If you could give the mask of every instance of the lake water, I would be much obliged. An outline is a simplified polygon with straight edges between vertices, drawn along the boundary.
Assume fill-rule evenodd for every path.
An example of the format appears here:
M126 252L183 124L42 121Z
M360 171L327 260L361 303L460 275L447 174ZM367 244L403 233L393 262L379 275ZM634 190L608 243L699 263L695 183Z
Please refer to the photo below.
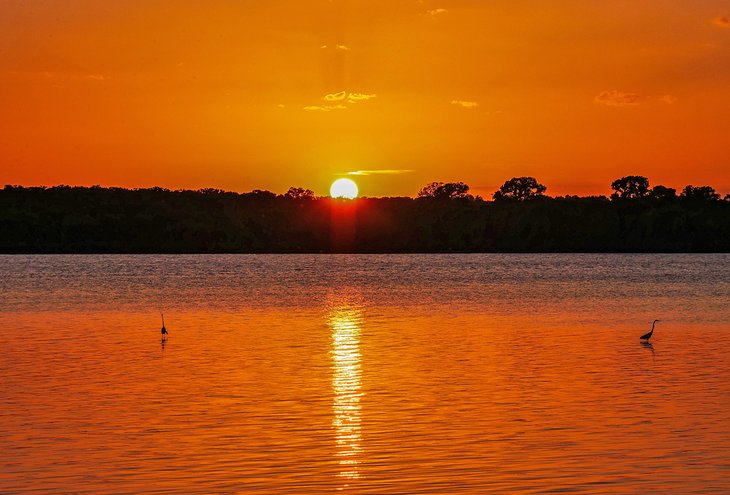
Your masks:
M162 493L196 494L419 493L581 493L730 493L730 255L257 255L121 256L0 256L0 493L117 494ZM638 342L655 318L660 319L650 347ZM170 337L162 343L159 312L163 310Z

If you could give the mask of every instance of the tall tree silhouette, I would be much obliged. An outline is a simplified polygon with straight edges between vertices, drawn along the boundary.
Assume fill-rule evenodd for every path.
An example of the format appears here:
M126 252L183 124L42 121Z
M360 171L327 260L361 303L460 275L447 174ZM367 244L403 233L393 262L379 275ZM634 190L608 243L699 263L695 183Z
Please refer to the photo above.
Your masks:
M315 195L312 190L299 187L290 187L288 191L283 196L288 199L301 200L310 200L315 199Z
M612 182L611 187L615 192L611 196L612 199L637 199L645 197L649 194L649 181L646 177L640 176L626 176Z
M684 198L693 200L710 201L720 200L720 194L717 193L714 188L707 186L697 186L687 185L681 192L680 196Z
M661 185L657 185L652 188L648 196L653 199L658 200L664 201L671 200L676 198L676 189L667 187Z
M505 182L493 195L494 200L512 200L523 201L542 196L547 189L544 185L539 183L534 177L515 177Z
M424 198L446 199L461 198L465 198L469 197L468 191L470 189L468 185L462 182L449 183L439 182L432 182L420 190L417 197Z

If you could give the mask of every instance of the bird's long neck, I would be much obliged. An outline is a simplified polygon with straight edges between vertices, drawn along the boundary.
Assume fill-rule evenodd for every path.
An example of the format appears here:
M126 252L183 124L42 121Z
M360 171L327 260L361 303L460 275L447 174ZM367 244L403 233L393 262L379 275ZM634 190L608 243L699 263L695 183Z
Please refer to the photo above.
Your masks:
M164 325L164 314L161 314L162 320L162 325L164 328L165 323Z
M654 330L654 327L656 322L655 320L652 324L652 327L651 332L655 331Z

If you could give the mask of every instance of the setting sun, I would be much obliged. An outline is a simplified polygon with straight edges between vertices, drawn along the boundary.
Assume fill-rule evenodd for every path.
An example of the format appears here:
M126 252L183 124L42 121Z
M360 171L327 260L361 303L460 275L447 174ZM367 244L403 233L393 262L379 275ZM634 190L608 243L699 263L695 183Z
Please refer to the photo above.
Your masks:
M333 182L330 188L330 193L331 197L336 198L355 199L358 195L358 187L355 182L350 179L343 178L337 180Z

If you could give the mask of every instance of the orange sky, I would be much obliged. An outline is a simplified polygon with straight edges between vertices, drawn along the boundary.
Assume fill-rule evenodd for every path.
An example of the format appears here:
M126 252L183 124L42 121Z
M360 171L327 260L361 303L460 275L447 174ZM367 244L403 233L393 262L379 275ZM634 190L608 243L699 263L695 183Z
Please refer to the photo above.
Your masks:
M596 1L450 0L251 1L133 0L3 0L0 4L0 184L47 185L61 184L185 188L215 187L243 192L256 188L283 192L290 186L304 186L326 195L331 181L349 172L366 171L354 177L363 196L414 195L426 182L460 180L469 183L475 192L488 195L511 176L533 175L548 186L548 195L607 193L612 179L636 173L671 187L709 184L726 194L730 188L730 2L715 0Z

